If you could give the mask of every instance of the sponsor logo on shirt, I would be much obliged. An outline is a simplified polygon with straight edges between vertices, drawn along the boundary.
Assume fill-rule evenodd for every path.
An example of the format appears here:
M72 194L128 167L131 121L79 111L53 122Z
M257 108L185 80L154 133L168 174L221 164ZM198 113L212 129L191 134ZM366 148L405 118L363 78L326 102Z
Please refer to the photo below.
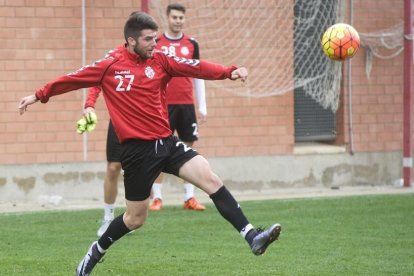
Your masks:
M119 71L115 71L115 74L118 75L122 75L131 74L130 71L131 70L123 70Z

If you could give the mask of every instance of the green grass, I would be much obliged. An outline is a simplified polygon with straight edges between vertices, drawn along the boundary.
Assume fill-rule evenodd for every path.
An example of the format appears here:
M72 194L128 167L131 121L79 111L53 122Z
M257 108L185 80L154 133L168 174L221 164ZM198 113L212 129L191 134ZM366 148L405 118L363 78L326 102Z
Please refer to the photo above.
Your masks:
M117 242L108 252L103 263L99 264L92 275L414 275L414 194L402 195L369 196L241 202L243 210L254 226L268 226L274 222L280 222L283 228L280 240L270 247L264 256L257 257L251 254L247 244L235 230L220 216L211 204L205 212L192 212L183 210L179 207L166 207L162 212L152 212L143 228ZM101 210L46 212L11 214L0 214L0 275L74 275L75 268L93 240L98 226L97 220L101 218Z

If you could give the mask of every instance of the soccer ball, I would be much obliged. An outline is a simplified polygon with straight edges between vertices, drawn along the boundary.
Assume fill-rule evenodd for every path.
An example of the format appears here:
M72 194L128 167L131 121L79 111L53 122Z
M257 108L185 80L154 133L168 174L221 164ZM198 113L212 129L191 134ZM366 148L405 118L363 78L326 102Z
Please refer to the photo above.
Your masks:
M323 51L330 59L338 61L342 61L351 58L355 55L359 48L360 44L360 40L358 32L351 26L347 24L343 23L338 23L328 28L323 35L321 42Z

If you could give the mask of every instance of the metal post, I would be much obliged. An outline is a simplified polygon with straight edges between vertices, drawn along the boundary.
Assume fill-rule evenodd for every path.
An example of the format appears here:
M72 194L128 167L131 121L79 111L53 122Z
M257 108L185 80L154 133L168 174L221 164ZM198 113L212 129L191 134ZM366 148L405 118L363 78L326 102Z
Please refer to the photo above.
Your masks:
M413 47L413 29L412 25L413 21L412 14L412 0L405 0L404 3L404 82L403 86L404 92L403 125L404 123L403 136L403 171L404 187L410 187L412 178L412 168L413 164L412 155L412 118L411 114L412 112L411 108L412 104L412 81Z
M352 96L352 60L351 58L348 62L347 73L348 74L347 78L348 82L348 122L349 142L349 150L351 155L354 155L353 131L353 123ZM353 0L349 0L349 24L353 26Z
M82 20L82 66L86 66L86 7L85 0L81 1L82 8L81 6ZM88 137L86 133L85 133L81 136L83 136L83 159L85 162L88 158ZM86 99L86 89L82 89L82 111L84 106Z

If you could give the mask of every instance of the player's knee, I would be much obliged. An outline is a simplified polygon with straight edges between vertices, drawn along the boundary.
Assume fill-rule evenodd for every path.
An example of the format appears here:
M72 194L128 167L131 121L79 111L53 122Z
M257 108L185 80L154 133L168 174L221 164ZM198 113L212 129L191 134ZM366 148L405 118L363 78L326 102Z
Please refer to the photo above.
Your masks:
M124 221L129 230L133 230L137 229L144 225L146 218L146 216L128 215L128 214L124 217Z
M209 194L211 194L215 192L223 186L223 182L222 181L217 175L210 171L208 172L206 172L206 174L202 179L200 184L200 188Z
M121 170L121 166L120 162L109 162L107 168L107 172L113 175L117 175L119 174Z
M215 188L221 188L219 187L223 186L223 182L222 181L215 173L211 172L210 179L210 181Z

